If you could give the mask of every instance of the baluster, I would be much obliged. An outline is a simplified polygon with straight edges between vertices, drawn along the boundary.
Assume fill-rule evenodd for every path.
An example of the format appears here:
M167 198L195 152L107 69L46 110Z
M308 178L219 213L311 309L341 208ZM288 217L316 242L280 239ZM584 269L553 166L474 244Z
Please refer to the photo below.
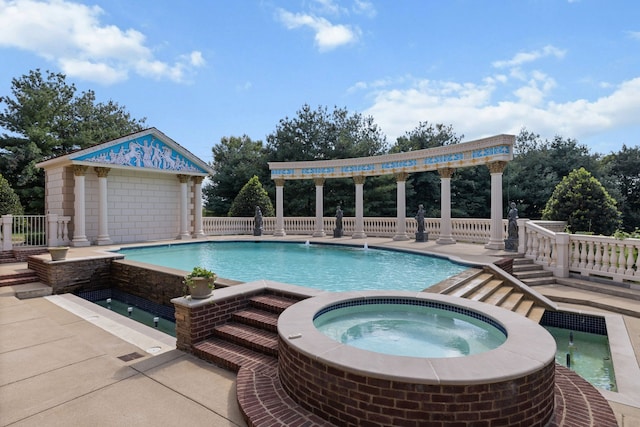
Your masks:
M620 274L624 274L624 273L626 269L626 260L625 249L626 245L624 243L620 243L618 244L620 251L619 249L618 265L618 269L617 267L616 273Z
M587 258L587 262L586 269L591 270L593 269L594 253L594 246L592 241L588 241L590 242L587 242L587 254L588 252Z
M593 270L598 271L600 271L601 267L602 258L601 249L601 243L599 242L594 242L593 246L595 258L594 256L594 265Z
M579 268L583 270L586 266L586 262L588 253L588 249L587 245L585 241L580 241L580 259Z
M578 268L580 264L580 242L576 240L570 240L572 243L573 247L572 256L572 260L571 264L573 268Z
M633 266L638 263L634 256L634 250L635 250L639 249L632 244L630 244L629 247L627 259L627 268L625 272L625 275L629 276L633 276L637 271L638 270L634 271Z
M544 236L539 236L538 239L538 243L537 260L542 262L543 264L545 260L545 252L544 250L545 240Z
M608 269L610 265L610 255L609 255L611 248L611 246L609 242L605 242L603 245L603 249L602 264L600 268L600 271L608 271Z

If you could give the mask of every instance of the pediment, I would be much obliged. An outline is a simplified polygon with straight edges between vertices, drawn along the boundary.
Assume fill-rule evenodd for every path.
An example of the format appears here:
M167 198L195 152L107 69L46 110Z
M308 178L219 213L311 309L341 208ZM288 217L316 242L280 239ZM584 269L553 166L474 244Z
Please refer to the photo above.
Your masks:
M69 160L75 163L102 165L113 167L131 168L181 173L209 174L212 172L207 164L195 156L171 139L154 128L143 131L85 149L69 155Z

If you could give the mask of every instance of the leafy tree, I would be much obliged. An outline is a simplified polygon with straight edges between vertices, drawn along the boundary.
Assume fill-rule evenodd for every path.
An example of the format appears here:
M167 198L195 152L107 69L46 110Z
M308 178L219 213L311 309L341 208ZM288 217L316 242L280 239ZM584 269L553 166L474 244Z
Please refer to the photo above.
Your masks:
M603 164L607 167L609 176L619 195L617 198L619 207L622 213L622 229L627 232L632 232L640 227L640 147L629 148L624 144L622 148L618 153L613 153L607 156L603 159Z
M12 214L13 215L20 215L23 213L23 209L21 205L18 197L11 187L8 181L0 173L0 215Z
M407 152L455 144L460 143L463 136L456 135L451 125L436 124L434 125L427 122L420 122L414 130L406 132L404 136L398 137L395 144L390 151L392 153ZM406 191L407 216L414 216L419 204L424 204L426 217L438 217L440 213L440 178L437 172L419 172L410 174L407 180Z
M567 220L571 231L589 231L597 234L612 235L620 224L620 213L616 207L616 203L599 181L583 167L570 172L555 188L544 209L542 218L546 220Z
M260 180L266 182L270 180L269 172L262 141L253 141L247 135L240 137L225 137L216 145L212 148L214 173L211 178L203 187L203 194L206 201L205 206L212 216L222 216L228 213L234 199L238 194L245 183L249 181L254 175L258 175Z
M325 106L313 111L309 105L303 105L294 119L287 118L281 119L274 133L267 136L267 145L266 149L268 161L308 161L371 156L385 153L386 138L371 117L364 117L359 114L349 114L346 109L335 108L330 114ZM285 188L284 212L292 216L308 216L315 213L315 183L311 180L287 181ZM327 181L328 197L325 204L331 211L340 200L346 202L353 199L353 182L349 180L332 180ZM391 195L386 196L387 203L392 203Z
M557 135L551 141L542 139L539 135L523 129L517 137L514 149L514 160L509 163L503 176L505 198L506 202L513 201L517 203L520 217L536 219L540 218L543 210L555 187L572 169L583 167L598 178L602 177L596 155L591 155L588 148L573 139L565 139Z
M12 79L11 95L0 97L0 104L4 104L4 110L0 114L0 126L5 132L0 137L0 171L14 188L27 212L34 214L42 213L44 209L44 173L35 166L38 162L98 143L141 130L145 119L135 120L120 106L112 101L105 103L96 103L95 93L91 90L77 95L75 85L66 83L64 74L48 72L44 78L39 69L19 78Z
M263 216L273 216L275 215L273 206L267 193L260 182L258 177L254 175L242 188L234 200L228 214L231 217L246 217L254 215L256 206L260 206Z

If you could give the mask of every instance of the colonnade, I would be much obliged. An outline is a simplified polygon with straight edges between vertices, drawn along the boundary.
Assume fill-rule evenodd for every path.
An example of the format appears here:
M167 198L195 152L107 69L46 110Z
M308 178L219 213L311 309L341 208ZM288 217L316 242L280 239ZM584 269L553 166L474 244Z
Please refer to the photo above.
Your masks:
M485 164L489 168L491 179L491 216L490 241L484 246L489 249L504 249L502 230L502 175L507 163L501 160ZM441 227L437 244L455 244L456 242L452 235L451 216L451 179L455 171L454 168L445 167L437 169L440 177L441 191ZM399 172L394 174L397 186L397 212L396 231L393 239L399 241L411 239L406 232L406 182L409 172ZM364 231L364 222L363 189L366 177L362 175L353 176L355 188L355 227L351 238L358 239L367 237ZM314 237L323 237L327 234L323 228L323 190L326 178L314 178L316 192L315 205L315 222ZM276 189L276 228L274 232L274 236L285 236L283 206L285 178L274 178Z
M178 239L182 240L200 237L204 237L202 221L202 185L203 177L178 174L177 178L180 186L179 210L180 214ZM87 246L91 244L86 235L86 188L85 177L90 167L82 165L73 165L74 181L74 230L71 244L78 247ZM108 223L108 175L111 169L107 167L93 167L98 179L98 233L96 245L108 245L113 243L109 234ZM193 235L189 229L189 184L191 180L194 185L194 202L192 207L194 214L194 220Z

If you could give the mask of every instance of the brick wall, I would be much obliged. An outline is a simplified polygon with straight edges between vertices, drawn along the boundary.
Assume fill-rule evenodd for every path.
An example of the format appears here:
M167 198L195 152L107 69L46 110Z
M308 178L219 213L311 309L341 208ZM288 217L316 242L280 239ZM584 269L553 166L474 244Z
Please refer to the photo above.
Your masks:
M111 275L110 280L112 287L119 289L130 294L138 296L159 304L167 306L172 306L171 299L185 295L185 291L183 281L184 275L177 271L164 271L160 268L156 267L149 269L143 267L136 263L124 260L114 260L111 266Z
M112 256L89 259L70 259L64 262L50 262L45 256L33 256L28 258L28 268L36 272L40 281L52 287L52 294L72 293L81 290L90 290L105 289L110 287L111 271L111 263L114 258L122 258L121 254Z
M280 338L279 345L279 375L283 386L289 395L301 405L321 417L339 425L400 426L462 426L466 425L481 426L507 425L512 426L545 426L552 416L554 409L554 361L536 372L520 378L491 384L456 385L430 384L419 384L383 378L377 378L349 371L322 363L299 352Z

